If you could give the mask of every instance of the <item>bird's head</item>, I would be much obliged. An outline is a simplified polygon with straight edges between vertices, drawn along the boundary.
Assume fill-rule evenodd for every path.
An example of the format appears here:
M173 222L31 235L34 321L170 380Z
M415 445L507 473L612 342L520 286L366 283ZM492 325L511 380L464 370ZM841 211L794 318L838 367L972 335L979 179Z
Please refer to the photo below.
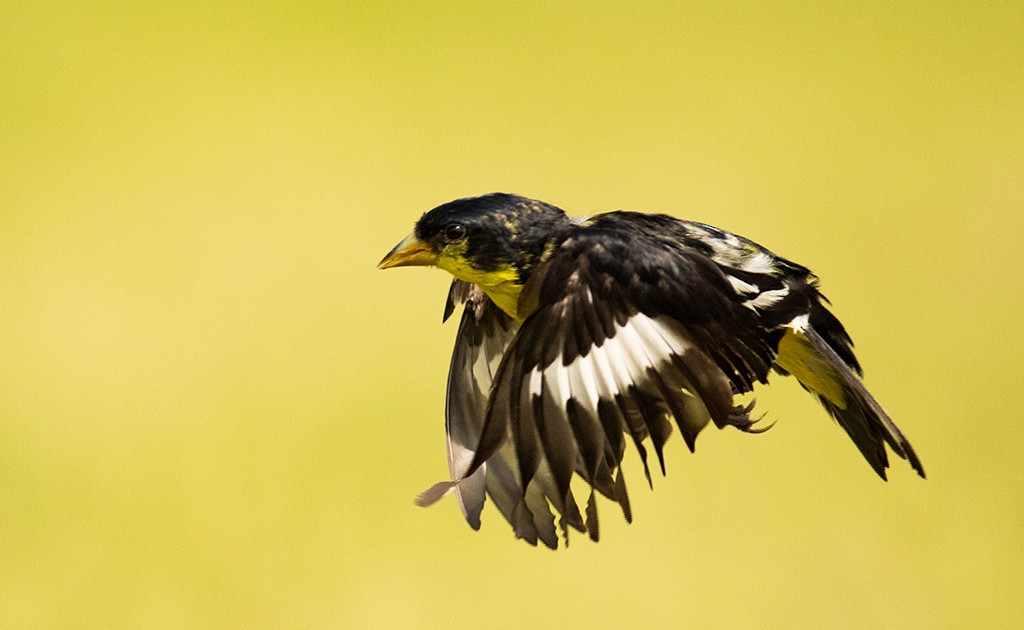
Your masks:
M505 193L492 193L483 196L459 199L434 208L420 218L411 234L399 243L377 266L383 269L400 266L438 266L461 280L479 285L485 289L506 284L522 285L535 263L543 257L547 244L571 226L571 222L562 210L543 202Z

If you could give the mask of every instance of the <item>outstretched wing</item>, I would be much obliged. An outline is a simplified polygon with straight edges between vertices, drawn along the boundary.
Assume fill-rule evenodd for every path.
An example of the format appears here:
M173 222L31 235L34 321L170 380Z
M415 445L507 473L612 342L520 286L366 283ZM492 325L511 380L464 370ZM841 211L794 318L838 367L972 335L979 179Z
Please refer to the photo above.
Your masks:
M765 381L773 361L778 337L762 328L754 311L744 306L722 271L711 259L665 229L681 229L680 222L667 218L617 213L596 217L566 240L530 277L520 301L520 312L530 313L509 346L495 376L480 441L468 473L472 473L509 441L513 444L522 488L539 478L551 505L570 521L578 511L569 487L574 471L592 485L584 527L595 540L599 534L594 489L620 504L629 513L621 466L627 434L641 454L648 476L645 441L650 438L664 473L663 445L671 433L673 417L690 449L707 421L751 431L750 409L733 406L733 393L750 391L754 382ZM517 509L533 511L536 506L526 503Z

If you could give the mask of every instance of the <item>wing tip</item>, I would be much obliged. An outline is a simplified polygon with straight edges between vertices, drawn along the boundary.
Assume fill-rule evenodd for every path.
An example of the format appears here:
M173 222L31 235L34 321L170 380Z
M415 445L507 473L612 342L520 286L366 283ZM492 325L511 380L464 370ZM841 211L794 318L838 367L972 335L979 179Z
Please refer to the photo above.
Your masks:
M927 477L922 464L916 453L910 443L904 440L901 446L904 452L903 456L922 479L927 479Z

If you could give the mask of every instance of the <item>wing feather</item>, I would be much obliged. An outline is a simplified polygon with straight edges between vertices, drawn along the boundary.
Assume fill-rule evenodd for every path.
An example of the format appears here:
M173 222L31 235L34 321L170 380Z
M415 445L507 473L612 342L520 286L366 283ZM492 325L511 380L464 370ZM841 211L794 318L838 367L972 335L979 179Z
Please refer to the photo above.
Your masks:
M517 455L521 487L528 487L525 510L543 512L540 496L571 525L580 525L597 537L596 505L588 498L585 520L572 497L571 482L575 472L595 490L619 503L627 520L632 517L621 469L627 432L642 457L649 482L645 443L652 445L664 475L666 444L671 434L673 417L691 450L698 432L713 419L718 426L743 426L744 417L732 403L733 390L744 391L766 377L773 351L749 332L756 327L756 314L733 298L733 285L712 265L697 262L690 250L660 251L660 257L622 273L621 265L635 259L615 250L616 241L595 244L583 238L567 241L528 281L520 305L532 305L497 369L478 448L467 471L470 475L510 438ZM729 336L723 323L738 322L741 334ZM540 495L528 490L534 481L540 481ZM706 309L720 312L720 318L707 319ZM682 277L665 277L664 269L676 270ZM694 302L703 302L705 309L694 308ZM551 476L537 480L540 470ZM546 516L537 531L545 530ZM651 248L633 246L634 252ZM707 273L717 273L709 283Z
M470 476L465 475L477 449L484 422L484 415L494 374L519 325L494 305L478 287L457 280L452 282L443 319L448 320L458 305L464 305L450 366L446 400L446 435L449 470L452 482L437 484L418 498L416 503L428 505L438 500L448 492L454 492L464 516L473 529L479 529L481 513L488 493L510 523L514 505L520 502L515 472L506 460L512 455L511 448L504 448Z

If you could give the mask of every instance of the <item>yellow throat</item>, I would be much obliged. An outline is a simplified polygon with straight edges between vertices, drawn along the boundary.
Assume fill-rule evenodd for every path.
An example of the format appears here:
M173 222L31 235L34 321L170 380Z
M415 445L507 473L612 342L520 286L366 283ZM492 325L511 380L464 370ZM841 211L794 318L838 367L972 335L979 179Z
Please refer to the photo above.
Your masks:
M514 319L521 322L518 311L519 299L522 289L516 269L511 264L492 271L481 271L471 266L465 258L456 253L443 252L437 259L437 266L453 275L457 279L477 285L488 295L495 304Z

